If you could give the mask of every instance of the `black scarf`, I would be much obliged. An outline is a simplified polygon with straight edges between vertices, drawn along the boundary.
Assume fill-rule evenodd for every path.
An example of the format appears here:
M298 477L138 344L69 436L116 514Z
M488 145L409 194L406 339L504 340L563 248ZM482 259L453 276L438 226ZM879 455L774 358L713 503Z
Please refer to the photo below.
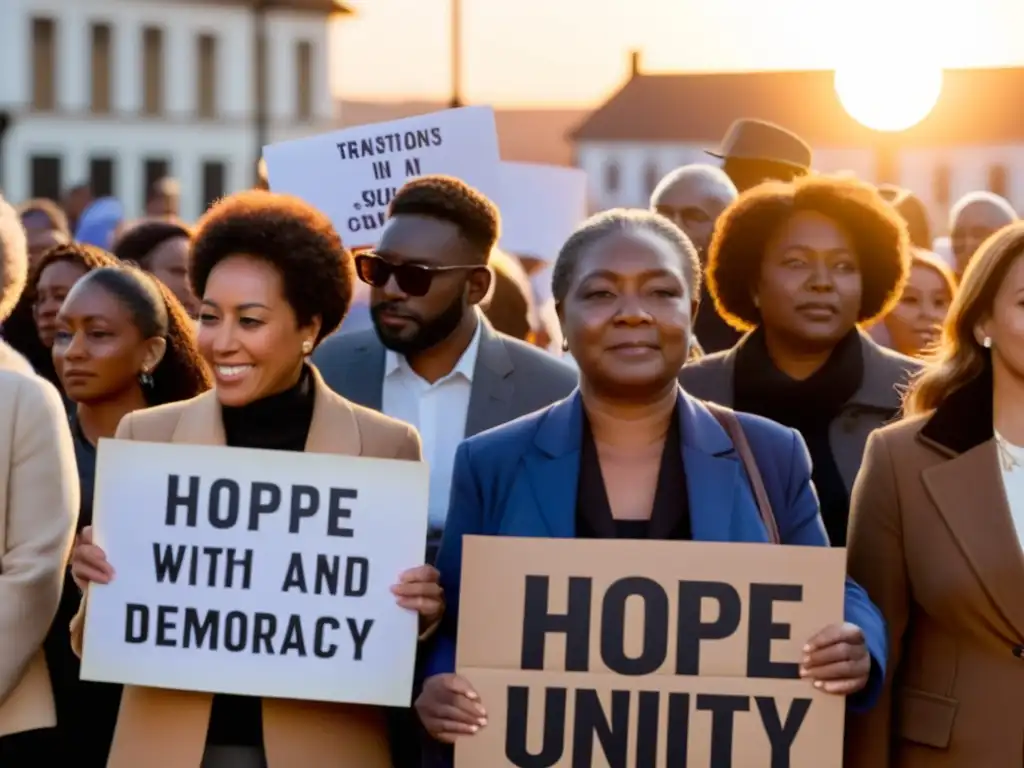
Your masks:
M864 367L859 333L855 328L838 343L823 366L808 378L800 381L791 378L776 367L768 353L763 330L759 327L737 345L734 385L734 409L759 415L794 429L801 433L807 445L813 464L812 478L818 495L822 518L831 543L835 546L845 546L849 503L849 495L832 453L829 435L830 425L862 384Z

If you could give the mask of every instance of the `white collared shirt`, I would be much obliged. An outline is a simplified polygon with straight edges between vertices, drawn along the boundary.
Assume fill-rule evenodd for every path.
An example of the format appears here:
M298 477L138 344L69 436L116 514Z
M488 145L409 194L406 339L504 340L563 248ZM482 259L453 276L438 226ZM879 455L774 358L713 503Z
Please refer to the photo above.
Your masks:
M447 513L455 453L458 446L465 436L466 423L483 322L479 321L471 341L451 372L432 384L423 379L413 371L404 357L390 350L386 350L382 398L382 409L385 414L415 426L421 437L424 455L430 470L429 521L431 528L443 528Z

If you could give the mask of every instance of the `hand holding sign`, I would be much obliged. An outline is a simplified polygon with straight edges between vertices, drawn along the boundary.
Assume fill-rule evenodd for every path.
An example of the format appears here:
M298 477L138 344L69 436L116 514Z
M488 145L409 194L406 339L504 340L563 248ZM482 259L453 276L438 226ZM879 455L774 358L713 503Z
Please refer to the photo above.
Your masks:
M426 628L440 619L444 610L444 602L443 591L439 584L440 573L432 566L424 565L402 572L399 583L391 587L392 593L396 596L398 605L404 608L418 612L420 616L421 627Z
M852 695L864 688L870 675L871 659L866 647L862 629L848 622L828 626L813 637L804 648L804 655L800 669L800 677L812 680L815 687L828 693L840 695Z
M456 674L439 674L426 679L422 692L416 701L415 708L427 732L436 740L446 743L453 743L458 736L475 734L479 729L487 724L486 711L480 702L479 698L466 679Z
M71 562L73 579L80 590L84 592L88 584L92 582L107 584L114 577L114 571L107 560L104 551L93 543L92 526L88 526L83 529L76 542L72 554Z

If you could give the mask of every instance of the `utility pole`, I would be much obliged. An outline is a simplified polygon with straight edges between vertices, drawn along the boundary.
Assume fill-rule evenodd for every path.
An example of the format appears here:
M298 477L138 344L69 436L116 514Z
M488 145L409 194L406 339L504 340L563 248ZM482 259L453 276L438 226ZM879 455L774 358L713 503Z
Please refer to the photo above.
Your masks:
M259 184L259 165L262 158L262 149L268 142L269 127L268 115L267 50L267 10L268 0L254 0L253 11L253 45L255 61L254 66L254 132L256 144L253 172L255 181Z
M450 104L451 108L458 108L463 106L462 89L462 0L450 0L451 5L450 10L451 41L450 45L451 71L451 97Z

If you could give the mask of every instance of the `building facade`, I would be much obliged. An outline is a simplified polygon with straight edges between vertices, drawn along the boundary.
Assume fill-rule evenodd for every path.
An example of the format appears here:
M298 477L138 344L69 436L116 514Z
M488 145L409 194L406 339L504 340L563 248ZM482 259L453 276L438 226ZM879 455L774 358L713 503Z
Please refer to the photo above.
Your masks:
M1020 209L1024 204L1024 122L1019 116L1024 106L1024 68L954 70L946 72L942 96L930 115L918 125L901 133L883 134L860 125L841 107L830 71L688 74L648 74L641 71L639 56L632 54L630 76L624 85L572 132L576 164L587 172L596 207L646 206L654 186L663 175L683 163L719 163L704 150L717 147L732 121L744 117L770 120L798 133L813 147L815 170L826 173L849 172L866 181L896 183L915 192L928 207L934 232L944 232L951 203L970 191L988 189L1004 196Z
M0 32L0 109L8 124L0 143L0 187L13 202L33 197L59 198L68 187L89 181L97 195L114 195L122 201L129 216L141 214L151 182L168 175L181 181L183 217L194 219L216 198L252 184L258 145L256 118L262 93L267 139L273 141L330 129L336 117L328 76L328 16L348 10L333 0L5 0ZM265 3L265 85L257 87L255 2Z

